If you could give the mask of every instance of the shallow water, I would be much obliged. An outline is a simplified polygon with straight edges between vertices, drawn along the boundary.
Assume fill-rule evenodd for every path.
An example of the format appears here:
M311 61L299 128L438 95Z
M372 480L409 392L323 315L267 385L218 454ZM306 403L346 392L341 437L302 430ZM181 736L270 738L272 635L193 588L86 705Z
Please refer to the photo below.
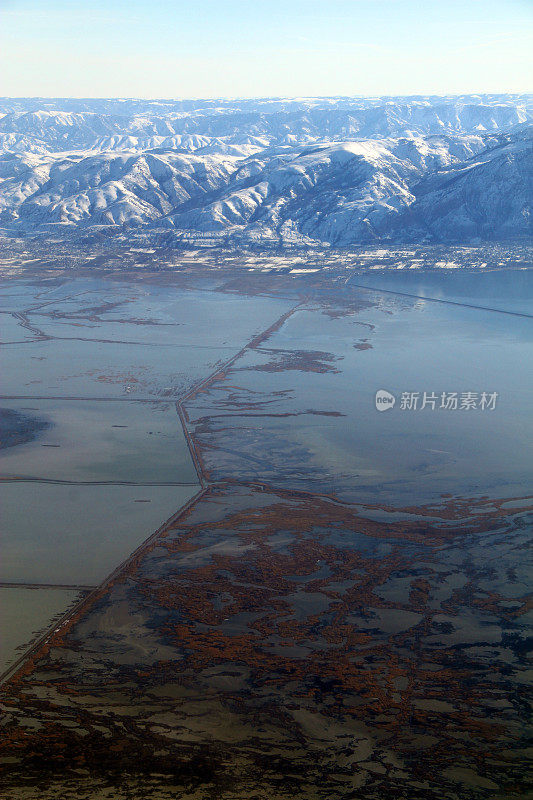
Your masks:
M285 483L296 488L312 487L354 501L370 502L377 499L403 504L428 501L445 493L468 495L489 493L504 497L527 492L532 463L530 443L533 433L533 382L526 366L532 357L533 321L529 318L424 300L369 293L376 307L353 314L334 316L316 304L295 313L261 348L248 352L236 362L225 384L217 384L208 396L198 398L191 414L212 417L208 431L201 430L200 437L209 447L216 441L225 452L217 455L218 474L227 471L232 477L282 475ZM477 408L449 410L440 407L443 393L462 393L475 392ZM375 395L382 388L396 396L395 407L383 413L376 410ZM419 394L417 410L401 409L402 392ZM480 409L481 393L497 393L495 409ZM424 392L436 399L422 409ZM238 409L226 414L230 395Z
M136 286L107 280L79 278L71 280L44 280L34 284L26 279L7 282L0 293L1 391L7 415L21 414L26 429L2 450L0 465L2 516L2 545L1 580L22 583L97 584L198 491L198 481L174 402L197 381L202 380L289 307L287 300L256 298L252 304L242 295L151 286ZM53 615L58 611L63 596L66 605L71 596L60 592L54 605L42 605ZM15 615L7 616L4 621L18 646ZM43 626L47 611L35 618L35 626ZM170 401L142 403L163 397ZM28 603L26 616L31 617L32 603Z
M56 400L9 401L9 408L22 414L33 415L49 424L33 441L6 449L0 460L0 476L4 478L37 478L49 480L151 484L180 483L197 483L197 476L191 460L174 403L140 403L56 399Z
M52 619L66 610L80 597L80 592L75 590L51 588L8 587L0 586L0 626L2 633L0 651L0 674L9 668L23 652L35 637L45 632Z
M508 269L472 272L458 269L437 269L433 271L407 270L403 269L394 271L373 270L354 277L349 284L369 287L447 301L474 305L487 308L531 315L533 311L533 271L529 269Z
M49 796L75 796L85 780L94 796L109 748L120 755L123 772L155 781L150 796L162 797L178 763L213 797L224 783L235 797L292 796L297 785L305 797L345 798L361 787L366 797L418 796L422 773L432 796L465 797L461 785L491 777L495 786L517 785L526 648L529 518L524 500L499 505L493 498L525 495L530 473L531 391L524 366L531 357L531 319L365 289L359 296L349 287L334 299L319 290L306 294L305 304L266 338L254 341L229 367L184 401L207 489L187 515L171 523L64 633L12 691L13 763L22 757L19 742L29 742L25 725L58 724L55 743L38 733L27 746L30 771L66 751L87 754L87 779L75 774L66 789L54 765ZM35 329L60 331L65 338L14 346L11 352L71 353L65 366L53 355L56 382L61 369L80 398L4 400L8 407L52 422L33 440L8 449L4 475L35 475L35 479L2 484L7 536L2 580L97 584L194 492L196 487L162 485L194 476L172 403L161 398L169 375L176 395L221 358L217 345L236 356L247 339L228 332L228 315L195 320L199 294L170 289L140 294L136 287L115 287L120 306L110 307L110 284L87 281L81 300L65 285L38 292L50 302L50 315L28 312ZM462 392L498 391L495 411L401 410L402 391ZM235 332L265 330L280 316L280 301L245 297L231 307L247 311L235 321ZM126 374L109 383L83 371L89 360L103 370L112 353L138 375L134 397L128 397ZM215 787L190 757L189 744L198 752L219 753ZM77 340L77 326L112 336L127 333L131 343ZM373 398L380 387L399 396L393 410L378 413ZM200 348L168 346L174 327ZM14 782L29 785L23 756ZM141 344L151 330L160 334L160 346ZM459 504L456 494L491 498ZM209 294L202 306L226 307ZM167 796L189 792L179 784ZM184 367L179 377L169 358ZM142 729L142 754L135 746Z
M22 344L5 345L2 357L2 394L10 396L37 397L59 397L144 399L158 397L179 397L197 380L210 372L234 352L229 348L198 350L187 348L170 348L155 344L146 345L133 343L90 341L71 339L53 339Z
M198 490L198 486L126 486L60 485L20 482L0 484L2 515L2 561L0 567L0 582L98 585L121 562L180 508Z
M14 291L0 299L0 311L23 311L28 323L5 313L0 315L0 341L11 342L2 348L2 394L27 396L152 398L156 396L177 397L189 388L193 382L204 377L291 306L289 302L272 298L255 297L252 304L245 296L213 291L185 290L169 287L135 287L103 280L77 280L48 288L33 286L25 281L18 282L19 296ZM29 332L25 324L30 324L35 333Z

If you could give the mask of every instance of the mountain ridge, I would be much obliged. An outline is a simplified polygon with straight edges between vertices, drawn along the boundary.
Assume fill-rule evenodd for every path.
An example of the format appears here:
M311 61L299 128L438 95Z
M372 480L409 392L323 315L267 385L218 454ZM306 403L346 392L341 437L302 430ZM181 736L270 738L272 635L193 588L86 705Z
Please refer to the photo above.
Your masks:
M89 230L127 231L140 228L163 231L177 242L183 236L241 241L342 247L371 242L468 242L532 237L531 206L533 191L533 96L470 96L461 98L374 99L332 98L232 101L53 101L21 100L0 99L0 226L8 233L24 236L55 232L67 237ZM127 113L114 113L122 102Z

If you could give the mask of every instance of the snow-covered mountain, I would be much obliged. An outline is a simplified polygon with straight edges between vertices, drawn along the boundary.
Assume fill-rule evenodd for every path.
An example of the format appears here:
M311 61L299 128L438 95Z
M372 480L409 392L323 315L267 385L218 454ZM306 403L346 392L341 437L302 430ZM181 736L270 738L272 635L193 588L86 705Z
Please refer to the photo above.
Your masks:
M163 230L172 238L200 236L246 242L319 243L342 246L372 241L466 241L531 236L533 99L529 97L485 96L454 98L343 98L230 101L146 101L0 100L0 226L20 234L57 230L67 235L103 227L125 231L138 226Z

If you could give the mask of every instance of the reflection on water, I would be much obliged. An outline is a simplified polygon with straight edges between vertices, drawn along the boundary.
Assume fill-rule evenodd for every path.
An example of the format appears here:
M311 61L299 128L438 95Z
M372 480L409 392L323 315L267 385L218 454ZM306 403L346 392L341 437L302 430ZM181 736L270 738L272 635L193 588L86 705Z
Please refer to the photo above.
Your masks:
M510 269L473 272L456 269L438 269L433 271L405 270L388 271L374 270L358 275L351 279L350 283L390 291L437 299L532 315L533 284L533 271L529 269Z
M396 503L425 502L444 493L472 495L488 492L502 496L524 493L531 466L530 440L532 431L533 383L524 365L530 361L533 326L531 319L464 307L370 293L376 307L353 314L332 314L317 305L297 312L268 340L268 345L249 352L236 363L224 386L222 381L208 397L199 397L192 412L198 419L211 418L199 431L199 439L206 445L205 458L218 474L268 479L275 475L294 488L312 487L351 500L371 501L378 499ZM498 393L495 410L445 410L438 408L442 393ZM421 406L424 391L439 398L434 409L401 410L401 393L419 393ZM375 393L382 388L398 398L394 408L382 414L375 409ZM241 413L226 414L229 396ZM209 449L215 440L223 451L212 458ZM303 349L299 368L295 368L294 353Z

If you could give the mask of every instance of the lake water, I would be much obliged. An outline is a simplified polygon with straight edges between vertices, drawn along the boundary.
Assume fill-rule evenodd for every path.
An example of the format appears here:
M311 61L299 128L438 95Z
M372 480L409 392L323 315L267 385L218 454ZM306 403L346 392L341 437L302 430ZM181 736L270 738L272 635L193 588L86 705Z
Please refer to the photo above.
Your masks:
M392 294L364 291L362 295L374 305L353 314L311 303L297 312L260 348L247 352L234 366L224 381L216 384L210 394L198 398L191 413L203 422L198 437L206 446L205 457L217 476L282 480L284 485L331 493L345 500L402 504L430 501L445 493L473 496L488 493L504 497L527 492L532 463L533 382L527 366L532 358L533 327L532 318ZM515 308L517 296L525 308L524 281L520 274L517 288L511 275L507 293L504 276L499 275L499 303L502 308ZM386 412L376 411L375 394L381 388L395 395L396 405ZM440 409L442 394L458 393L458 410ZM402 393L418 393L417 409L402 409ZM495 408L480 409L482 393L497 393ZM477 408L461 409L461 395L473 392ZM487 292L479 291L470 304L481 303ZM424 393L435 400L422 409ZM228 395L235 408L228 414ZM214 443L221 450L212 457Z
M288 773L307 797L380 796L408 796L482 797L477 788L489 785L502 799L508 786L519 786L529 608L531 505L523 497L530 492L533 392L528 367L532 357L531 282L521 273L459 274L456 282L441 272L414 276L360 275L370 286L307 284L292 301L195 289L137 287L95 280L49 285L9 282L2 310L14 310L3 351L7 389L0 404L5 446L0 467L3 525L0 601L4 598L5 668L89 588L99 583L200 488L174 403L200 378L212 377L183 401L205 491L186 516L175 519L140 554L130 572L111 582L18 685L10 685L10 724L16 746L6 751L24 793L30 772L64 752L88 753L85 772L52 775L49 796L97 795L108 752L119 753L126 794L143 796L146 781L175 797L176 764L186 764L187 781L215 797L222 784L239 800L290 787ZM441 409L441 394L474 392L476 408ZM54 726L54 739L37 733L17 766L29 726ZM217 754L215 787L202 760L191 762L191 746L195 753ZM374 397L380 388L396 396L394 408L378 412ZM495 408L479 408L482 393L496 393ZM418 394L418 408L402 408L402 394ZM421 409L424 392L437 399ZM143 735L140 772L137 731Z
M3 450L0 462L0 477L95 482L156 484L173 483L186 483L197 484L197 476L191 461L174 403L160 403L70 400L20 400L4 401L10 409L46 421L49 425L33 441Z
M531 315L532 311L533 285L533 271L529 269L512 269L471 272L458 269L453 270L439 269L434 271L404 270L390 271L374 270L355 277L350 280L350 285L363 286L453 302L476 305L487 308L502 310Z
M1 395L3 435L9 445L0 450L0 490L2 509L2 555L0 578L4 601L4 666L14 661L15 652L71 603L77 591L29 588L31 584L64 585L96 585L200 489L174 402L195 383L206 377L291 305L285 299L255 298L252 303L242 295L205 290L139 286L106 280L78 279L33 282L19 279L5 283L0 293ZM20 606L20 625L14 609Z

